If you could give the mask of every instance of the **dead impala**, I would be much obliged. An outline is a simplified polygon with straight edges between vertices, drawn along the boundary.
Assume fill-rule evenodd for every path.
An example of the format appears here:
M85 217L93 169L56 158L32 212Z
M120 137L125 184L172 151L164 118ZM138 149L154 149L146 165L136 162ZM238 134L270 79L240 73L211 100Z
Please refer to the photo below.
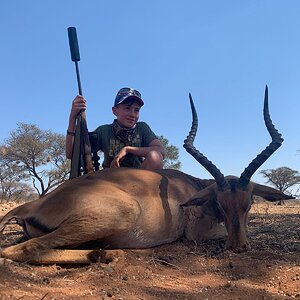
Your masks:
M92 260L91 255L86 255L87 251L81 250L61 250L68 248L75 248L87 242L94 241L103 249L146 248L172 242L183 236L189 240L200 241L224 237L226 233L220 223L224 221L227 231L227 247L236 251L247 250L248 246L246 235L247 218L254 194L271 201L293 198L270 187L251 182L250 178L255 172L281 144L283 140L271 121L268 108L268 96L266 87L264 106L264 121L273 141L249 165L239 177L224 176L219 169L193 146L198 123L196 111L191 96L190 97L193 119L191 130L184 144L186 150L215 178L210 180L202 180L176 170L159 170L154 172L145 170L120 168L116 169L105 169L70 180L42 198L22 205L7 213L0 222L1 233L10 220L15 219L23 228L28 240L1 250L1 256L13 260L39 263L70 262L86 262Z

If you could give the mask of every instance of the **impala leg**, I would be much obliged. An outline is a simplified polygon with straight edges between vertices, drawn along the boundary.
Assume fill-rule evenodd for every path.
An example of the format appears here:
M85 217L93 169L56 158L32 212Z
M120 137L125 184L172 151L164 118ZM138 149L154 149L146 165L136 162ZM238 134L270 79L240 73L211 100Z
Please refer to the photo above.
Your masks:
M9 247L5 249L1 252L1 256L16 261L33 261L38 257L46 253L51 249L68 247L73 248L89 241L97 240L123 232L130 230L138 217L140 213L140 209L138 205L129 198L127 200L123 198L121 204L115 201L114 205L97 210L93 207L89 210L85 210L85 214L79 213L74 213L67 218L64 222L60 224L58 228L51 232L41 236L33 238L20 244Z
M77 226L73 224L67 224L64 226L60 227L54 231L45 235L35 238L33 238L17 245L11 246L3 249L1 253L1 257L7 258L16 261L29 261L33 260L41 254L45 253L47 250L52 249L59 247L76 246L81 244L85 242L100 238L106 236L108 230L103 229L101 233L100 228L92 230L90 226Z

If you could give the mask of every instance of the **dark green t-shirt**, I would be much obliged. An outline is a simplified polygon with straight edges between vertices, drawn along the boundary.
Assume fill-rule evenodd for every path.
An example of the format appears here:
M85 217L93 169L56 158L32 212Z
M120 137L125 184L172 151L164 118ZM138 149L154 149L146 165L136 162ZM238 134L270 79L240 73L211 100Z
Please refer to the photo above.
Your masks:
M97 127L94 132L98 133L97 134L97 149L104 153L104 160L102 166L105 168L109 168L112 161L115 156L126 144L118 139L113 132L113 128L112 124L108 124ZM155 139L157 139L157 137L150 128L145 122L137 122L135 132L135 137L133 140L131 145L135 147L148 147L151 142ZM127 154L121 163L121 167L133 167L138 168L141 164L143 160L142 158L132 154Z

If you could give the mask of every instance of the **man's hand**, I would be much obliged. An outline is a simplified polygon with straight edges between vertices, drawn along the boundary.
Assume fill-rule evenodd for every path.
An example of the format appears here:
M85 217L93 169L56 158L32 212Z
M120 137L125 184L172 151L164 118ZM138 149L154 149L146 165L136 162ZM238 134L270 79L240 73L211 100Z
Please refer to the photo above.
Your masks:
M127 147L125 147L127 146L123 147L117 155L116 155L111 163L110 167L113 168L119 168L120 166L121 161L123 160L127 153Z
M69 118L68 131L72 133L75 133L76 121L77 116L80 111L86 109L86 101L84 97L79 95L77 96L76 96L72 102L72 106ZM67 134L69 135L66 135L66 156L69 160L70 159L72 158L73 144L74 137L75 136Z
M72 106L70 116L72 118L76 118L76 117L81 110L86 110L86 101L84 97L80 95L77 95L74 99L72 103Z

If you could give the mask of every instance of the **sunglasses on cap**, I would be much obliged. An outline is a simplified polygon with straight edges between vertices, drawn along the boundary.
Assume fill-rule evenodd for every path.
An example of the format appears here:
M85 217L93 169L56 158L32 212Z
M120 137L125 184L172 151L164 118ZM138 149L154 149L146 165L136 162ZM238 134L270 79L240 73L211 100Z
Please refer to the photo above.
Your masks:
M128 94L132 94L140 98L141 98L141 93L138 91L134 89L130 88L122 88L118 91L117 96L123 96Z
M144 103L141 97L141 93L138 91L134 89L125 87L126 88L121 88L118 92L115 99L114 106L118 106L117 105L122 103L123 102L128 98L131 97L135 98L135 100L139 102L140 106L143 106L144 104Z

